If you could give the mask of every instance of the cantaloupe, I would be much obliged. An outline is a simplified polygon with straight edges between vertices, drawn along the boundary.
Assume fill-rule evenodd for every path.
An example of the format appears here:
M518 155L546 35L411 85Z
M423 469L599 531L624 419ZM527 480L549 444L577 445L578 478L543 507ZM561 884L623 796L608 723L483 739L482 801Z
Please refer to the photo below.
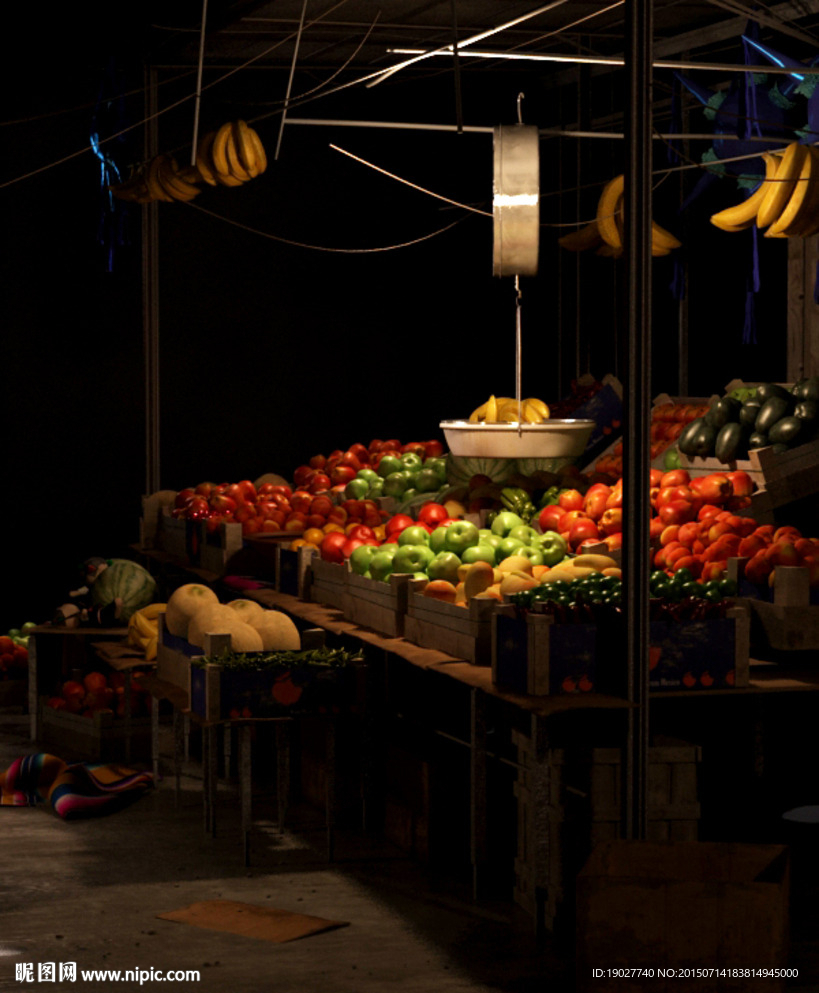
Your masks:
M187 640L193 645L204 648L204 636L206 632L215 633L225 633L231 625L237 622L242 623L233 610L226 605L217 603L203 605L194 613L189 622L186 633Z
M172 593L167 602L165 613L165 626L170 633L179 637L186 637L190 619L198 608L206 604L219 603L218 598L212 589L201 584L191 583L179 587Z
M292 620L280 610L262 610L262 616L250 618L250 622L261 637L263 649L267 651L298 651L301 647L300 635L298 629Z
M262 475L253 482L257 490L262 485L266 483L271 483L274 485L291 485L286 479L279 475L271 472Z
M246 623L252 624L252 618L264 616L265 608L257 602L249 599L240 598L228 602L227 606L236 612L237 616Z
M228 632L231 637L231 647L234 652L258 652L264 649L263 639L260 633L248 624L238 620L231 623Z

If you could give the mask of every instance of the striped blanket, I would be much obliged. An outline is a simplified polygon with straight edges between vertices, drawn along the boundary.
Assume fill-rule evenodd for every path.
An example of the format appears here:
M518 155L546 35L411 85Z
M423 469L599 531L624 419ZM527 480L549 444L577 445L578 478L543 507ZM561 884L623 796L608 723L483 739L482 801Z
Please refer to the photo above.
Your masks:
M111 812L138 798L153 782L153 775L116 765L82 763L68 764L54 755L41 753L25 756L14 761L0 778L0 806L32 806L48 802L60 817L68 819Z

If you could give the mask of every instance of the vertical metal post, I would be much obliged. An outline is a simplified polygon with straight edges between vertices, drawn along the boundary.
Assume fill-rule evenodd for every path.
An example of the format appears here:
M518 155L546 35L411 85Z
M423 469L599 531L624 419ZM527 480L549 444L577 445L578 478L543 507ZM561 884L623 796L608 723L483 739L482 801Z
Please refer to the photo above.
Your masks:
M154 201L142 206L142 265L145 418L145 493L150 494L160 490L159 383L159 287L158 264L158 203ZM151 67L146 67L144 76L146 100L146 120L144 136L144 157L146 162L158 153L157 96L157 71Z
M627 156L625 179L625 245L627 264L627 351L623 498L626 527L623 541L628 699L635 706L629 711L625 771L625 837L643 839L646 835L646 788L648 749L649 548L650 388L651 356L651 147L653 0L626 0Z

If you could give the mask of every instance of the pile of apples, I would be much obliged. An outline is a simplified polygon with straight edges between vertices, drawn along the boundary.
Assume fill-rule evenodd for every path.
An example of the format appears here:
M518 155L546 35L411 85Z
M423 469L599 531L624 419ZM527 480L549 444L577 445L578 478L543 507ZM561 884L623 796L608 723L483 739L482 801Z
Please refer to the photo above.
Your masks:
M405 444L397 439L373 439L367 447L362 443L355 443L346 450L336 449L327 456L320 454L312 456L307 464L297 467L293 475L294 486L315 493L329 492L343 495L347 484L357 476L362 468L377 470L380 460L387 455L400 458L402 454L413 453L423 459L443 457L445 451L442 442L436 439L423 442L410 442Z
M19 642L9 635L1 635L0 640L0 679L21 678L27 672L28 664L28 651L26 645Z
M675 442L686 426L694 420L705 415L709 409L709 404L691 404L670 402L652 407L650 430L650 456L653 460ZM614 476L621 476L623 465L623 443L619 440L610 453L603 454L595 464L596 471Z
M147 716L150 712L150 693L142 687L138 674L126 675L125 673L113 671L107 675L98 671L86 673L82 680L68 680L62 684L60 695L51 696L46 702L46 706L55 710L60 710L90 718L100 711L113 713L117 717L123 717L125 713L125 697L126 679L131 678L131 716Z

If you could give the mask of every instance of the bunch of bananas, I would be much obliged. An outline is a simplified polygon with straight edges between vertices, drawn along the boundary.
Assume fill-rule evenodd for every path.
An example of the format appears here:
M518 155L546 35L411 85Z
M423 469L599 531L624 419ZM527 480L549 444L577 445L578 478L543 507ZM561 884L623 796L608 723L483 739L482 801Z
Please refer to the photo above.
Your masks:
M548 406L541 400L536 398L528 398L519 402L514 398L491 396L488 400L473 411L469 417L469 423L529 423L534 424L541 423L549 418L550 414Z
M264 148L257 132L242 120L224 123L217 131L205 134L199 143L196 156L196 168L202 181L210 185L239 186L264 172L268 166Z
M197 146L196 165L181 168L173 157L164 153L157 155L124 182L110 187L111 193L117 198L139 203L149 203L155 201L190 201L201 192L201 182L213 186L238 186L264 172L267 167L267 159L263 145L256 131L243 121L226 122L216 131L205 134Z
M582 251L588 249L596 249L596 253L603 256L620 257L623 253L623 208L624 174L615 177L606 184L599 198L595 220L581 228L561 237L558 244L570 251ZM665 256L682 244L677 238L652 220L652 256Z
M762 155L766 170L765 177L759 186L743 203L725 209L711 216L711 222L722 230L734 232L752 227L766 228L765 237L809 237L819 232L819 150L815 146L792 142L785 148L784 153L766 153Z
M201 192L200 187L194 184L200 181L198 171L192 166L181 168L173 157L163 153L154 157L143 167L138 169L126 182L110 187L112 194L117 198L139 203L149 203L156 200L169 202L174 200L187 201L191 200Z
M133 613L129 621L127 639L129 644L144 651L146 662L156 659L157 653L158 631L158 618L160 614L165 612L166 603L153 603Z

